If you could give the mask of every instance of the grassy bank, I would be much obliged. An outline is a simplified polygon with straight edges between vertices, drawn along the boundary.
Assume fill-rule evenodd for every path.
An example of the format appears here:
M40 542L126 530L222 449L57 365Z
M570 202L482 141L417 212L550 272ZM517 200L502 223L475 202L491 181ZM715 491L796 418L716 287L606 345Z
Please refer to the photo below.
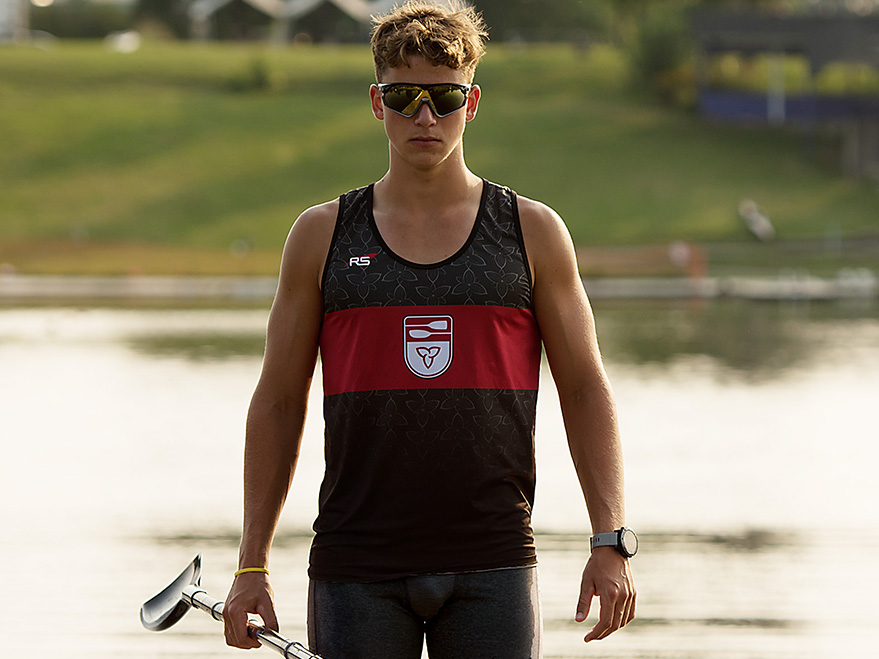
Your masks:
M46 51L8 46L0 48L0 111L0 260L26 272L273 272L287 228L301 210L382 176L388 164L383 130L368 109L366 92L372 76L369 54L363 47L303 47L276 49L258 46L149 43L134 54L112 53L97 43L61 43ZM485 92L478 119L468 127L467 157L474 171L553 205L567 221L579 246L662 244L677 240L720 242L749 240L736 211L741 198L754 198L770 216L783 239L802 239L879 233L879 191L875 185L842 179L820 141L811 145L796 133L708 125L691 116L659 106L629 85L626 67L619 54L598 47L586 53L565 46L511 49L495 45L480 70L478 80Z

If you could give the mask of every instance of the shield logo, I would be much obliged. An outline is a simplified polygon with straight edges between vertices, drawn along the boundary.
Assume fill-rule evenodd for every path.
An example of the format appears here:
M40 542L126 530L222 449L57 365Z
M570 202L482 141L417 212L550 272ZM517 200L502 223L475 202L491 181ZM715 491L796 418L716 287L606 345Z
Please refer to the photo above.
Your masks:
M442 375L451 365L453 354L453 318L447 315L432 316L408 316L404 318L404 359L409 370L418 377L430 379Z

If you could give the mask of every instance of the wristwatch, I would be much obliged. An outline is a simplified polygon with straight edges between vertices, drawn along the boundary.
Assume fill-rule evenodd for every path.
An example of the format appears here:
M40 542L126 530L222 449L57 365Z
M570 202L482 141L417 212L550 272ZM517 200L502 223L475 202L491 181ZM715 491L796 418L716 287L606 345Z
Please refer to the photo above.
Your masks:
M635 555L638 550L638 537L632 529L626 527L622 527L612 532L595 534L590 539L590 551L597 547L610 546L615 548L623 557L629 558Z

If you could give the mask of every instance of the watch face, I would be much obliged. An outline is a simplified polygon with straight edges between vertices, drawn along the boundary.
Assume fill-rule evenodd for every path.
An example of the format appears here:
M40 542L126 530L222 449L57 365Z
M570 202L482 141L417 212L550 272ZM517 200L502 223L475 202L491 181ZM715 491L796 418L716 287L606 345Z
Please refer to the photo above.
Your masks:
M636 534L630 529L624 529L620 535L620 541L623 549L628 556L634 556L638 549L638 540Z

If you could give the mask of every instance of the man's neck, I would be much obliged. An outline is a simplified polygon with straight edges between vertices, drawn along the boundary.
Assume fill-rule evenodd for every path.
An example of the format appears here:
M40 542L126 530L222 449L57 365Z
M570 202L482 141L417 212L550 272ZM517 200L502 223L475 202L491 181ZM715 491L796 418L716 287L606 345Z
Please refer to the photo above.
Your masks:
M415 215L427 208L437 209L458 203L472 195L477 188L481 189L482 179L474 174L462 163L458 164L445 163L448 166L422 170L406 167L391 167L387 173L376 185L376 194L381 198L383 207L409 212Z
M418 263L437 263L457 252L464 245L477 217L483 187L482 180L463 166L455 170L426 172L409 169L392 168L384 178L375 185L373 201L373 213L379 232L391 250L407 260Z

